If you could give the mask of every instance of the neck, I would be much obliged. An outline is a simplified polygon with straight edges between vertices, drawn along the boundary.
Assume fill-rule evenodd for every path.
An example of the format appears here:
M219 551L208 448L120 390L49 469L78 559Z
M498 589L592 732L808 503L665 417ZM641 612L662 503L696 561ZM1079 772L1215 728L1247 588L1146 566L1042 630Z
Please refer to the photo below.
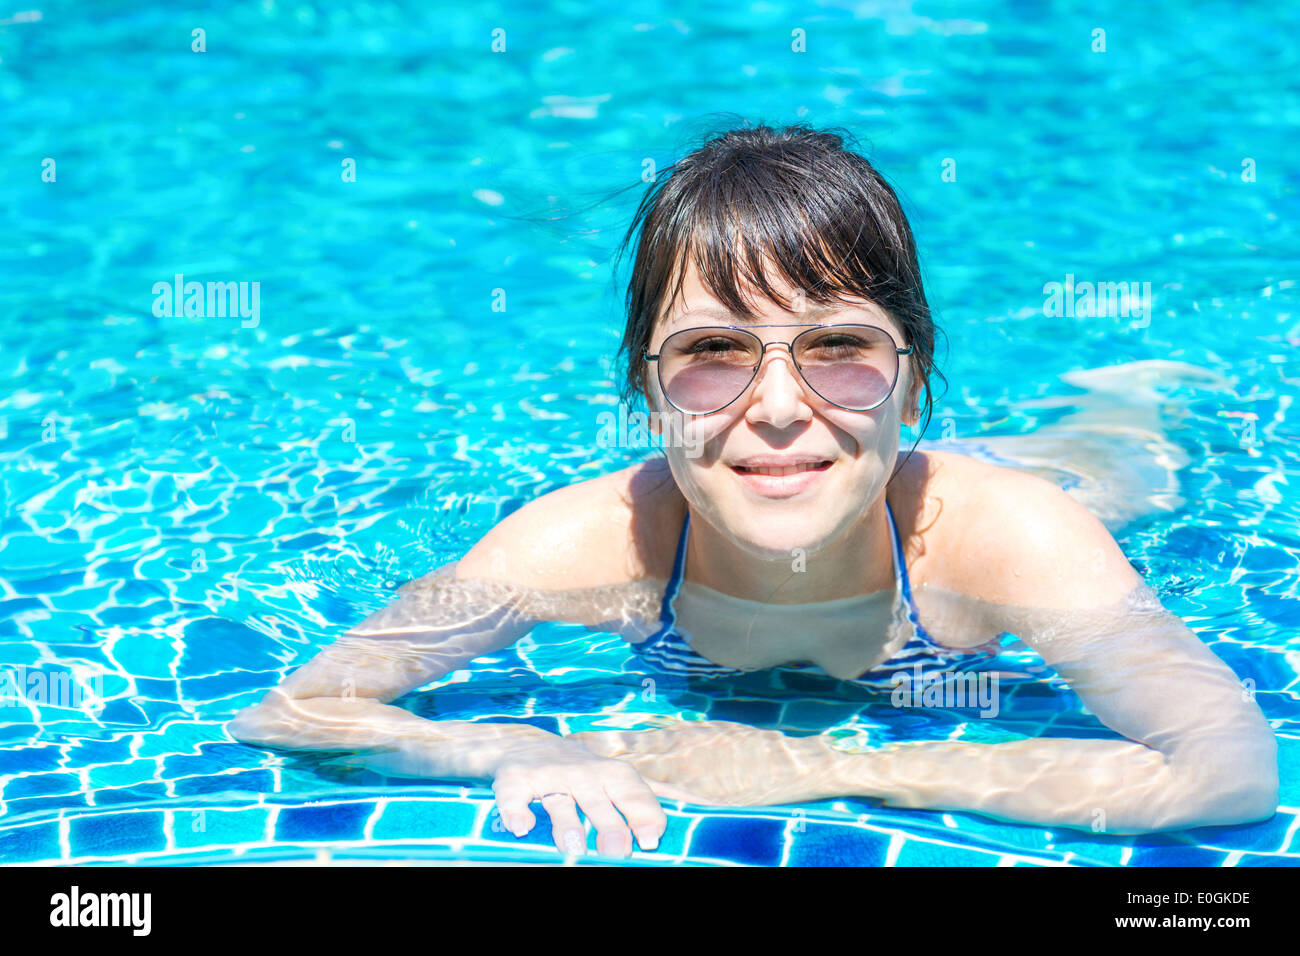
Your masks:
M802 570L795 570L795 558L785 556L765 561L737 547L735 542L699 517L692 514L686 561L686 578L691 582L742 599L771 604L800 604L843 599L895 588L891 533L883 493L858 523L828 542L823 548L803 559Z

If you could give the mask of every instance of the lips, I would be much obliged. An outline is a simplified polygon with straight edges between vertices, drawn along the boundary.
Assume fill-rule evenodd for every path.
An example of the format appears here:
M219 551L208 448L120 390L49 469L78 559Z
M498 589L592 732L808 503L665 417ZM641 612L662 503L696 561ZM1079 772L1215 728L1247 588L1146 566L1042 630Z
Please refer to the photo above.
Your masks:
M782 477L808 471L821 471L829 467L831 463L829 460L819 460L786 465L732 465L735 470L744 474L757 474L778 477Z
M806 456L796 458L771 456L745 458L730 465L733 471L745 486L761 497L779 499L793 497L816 485L830 469L833 463L830 459L818 459Z

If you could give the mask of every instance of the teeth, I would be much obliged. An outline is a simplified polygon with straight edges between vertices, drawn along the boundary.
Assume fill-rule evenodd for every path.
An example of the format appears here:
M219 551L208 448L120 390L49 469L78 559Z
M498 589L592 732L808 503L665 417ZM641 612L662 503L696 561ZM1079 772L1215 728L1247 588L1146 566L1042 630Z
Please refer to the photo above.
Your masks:
M816 469L822 463L806 463L800 465L781 467L752 467L744 468L745 472L774 476L785 476Z

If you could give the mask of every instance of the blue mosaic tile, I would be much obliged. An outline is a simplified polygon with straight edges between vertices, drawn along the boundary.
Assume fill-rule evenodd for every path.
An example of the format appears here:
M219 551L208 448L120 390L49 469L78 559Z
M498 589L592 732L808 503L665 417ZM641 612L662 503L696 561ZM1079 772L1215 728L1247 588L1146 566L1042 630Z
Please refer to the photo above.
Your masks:
M137 676L135 680L136 691L140 696L152 699L157 702L173 702L178 698L179 684L174 678L156 678Z
M200 747L203 756L221 768L234 767L245 767L249 758L250 749L247 745L217 740L201 742Z
M4 785L3 793L6 800L16 800L24 797L57 795L75 793L82 789L81 782L76 774L65 772L31 774L11 779Z
M155 779L157 772L157 766L154 760L130 758L124 762L100 765L91 768L89 775L91 786L95 788L135 785Z
M1003 855L995 852L983 852L963 847L909 839L901 847L895 862L895 866L981 867L998 865Z
M1247 853L1242 856L1235 865L1239 867L1300 867L1300 856L1282 857Z
M736 688L749 688L788 693L792 692L825 698L836 699L845 694L851 694L853 699L864 700L882 698L888 700L888 694L881 695L861 686L840 681L827 675L797 668L760 671L747 676L739 676L731 679Z
M255 679L249 672L232 671L218 674L182 677L181 690L186 700L199 701L223 701L228 698L251 689L260 689L259 699L266 685L265 679ZM223 720L226 714L213 714Z
M1213 867L1222 866L1226 856L1225 852L1192 845L1168 846L1146 847L1135 849L1129 861L1129 866L1198 866Z
M174 693L172 699L166 699L158 700L143 698L137 701L145 720L150 727L164 727L173 722L193 720L193 716L185 711L177 702Z
M27 741L38 735L42 729L35 724L26 722L30 717L30 713L24 709L22 715L6 714L0 713L0 742L17 743Z
M85 583L86 571L76 571L74 572L56 573L40 577L25 579L16 579L9 581L16 593L27 595L54 594L80 586Z
M808 700L795 700L785 705L782 722L788 726L821 730L836 726L850 720L860 712L861 708L857 703Z
M474 803L462 801L420 800L394 800L386 803L372 831L375 839L393 840L402 839L421 839L441 837L457 837L471 832L478 810ZM501 835L511 840L514 836L507 832ZM492 838L486 831L483 838Z
M283 550L311 550L320 548L331 542L334 539L322 534L309 532L279 542L279 547Z
M25 696L24 679L17 670L18 665L29 667L39 666L40 654L36 646L28 642L14 641L0 641L0 698L7 700L17 696ZM9 704L0 704L0 713L10 709Z
M685 814L673 812L666 812L667 820L665 831L661 836L658 847L653 851L643 851L659 857L680 856L687 855L687 837L692 817Z
M170 601L156 599L144 605L118 605L102 608L95 613L103 624L127 627L133 626L148 627L155 615L171 611Z
M1075 840L1087 837L1084 833L1061 828L1048 831L1040 826L1022 825L1003 823L984 816L970 813L953 812L949 814L957 826L955 830L944 825L940 816L936 813L934 823L941 825L943 829L932 828L929 835L943 842L950 841L967 843L976 849L998 852L1026 852L1043 851L1049 842Z
M57 813L58 811L68 809L76 811L90 809L91 805L86 794L78 793L67 795L23 798L7 802L7 818L15 818L35 814Z
M1232 827L1210 827L1191 829L1182 832L1203 846L1209 847L1272 853L1286 850L1286 835L1297 819L1295 815L1279 811L1269 820Z
M702 818L690 837L689 854L694 857L708 857L761 866L777 865L783 855L786 824L784 820L753 817L718 815Z
M531 808L535 816L535 823L532 829L522 837L516 838L504 825L494 807L489 813L486 821L479 832L483 840L502 843L508 846L523 846L528 845L539 848L550 847L554 852L558 852L552 839L552 824L547 813L541 809L540 803L534 803ZM588 842L594 846L594 833L589 833Z
M155 810L126 813L111 813L98 816L71 817L70 832L71 853L73 857L120 855L142 852L161 852L166 845L163 830L163 814Z
M30 610L45 610L49 608L45 602L35 597L21 597L0 601L0 618L8 619L23 611Z
M123 736L113 740L103 740L83 739L78 741L75 747L70 750L71 762L78 766L122 762L132 759L130 751L132 740L130 736ZM7 764L4 754L0 754L0 763Z
M674 704L680 709L701 712L706 712L712 703L712 699L703 694L687 691L683 691L674 698Z
M58 843L58 823L41 823L22 826L16 826L0 829L0 863L37 862L58 859L60 855Z
M269 811L261 806L235 810L197 807L190 810L172 810L174 842L178 848L218 845L234 845L260 842L264 839Z
M133 561L111 560L98 565L96 570L101 581L114 580L128 580L135 577L135 565Z
M1290 854L1300 853L1300 826L1291 831L1291 837L1289 841L1280 848L1280 852ZM1294 821L1297 815L1294 813L1284 813L1280 812L1274 817L1274 821L1279 821L1283 820Z
M850 825L824 824L812 821L801 821L804 831L790 833L791 846L787 864L794 866L882 866L885 862L890 840L890 835Z
M194 796L203 794L226 793L237 792L241 793L264 794L273 792L274 778L269 770L251 770L240 772L181 778L174 781L173 790L176 796Z
M55 770L61 766L62 755L58 748L46 745L0 749L0 767L6 773L34 772Z
M1300 740L1278 736L1278 764L1280 780L1284 782L1300 780ZM1293 804L1295 800L1288 800L1287 803Z
M220 617L206 616L189 621L185 627L184 644L185 648L180 670L184 674L205 674L234 669L273 669L277 663L272 652L272 644L262 639L261 635L246 624Z
M363 838L364 827L378 804L372 803L355 802L337 804L307 805L281 808L276 824L276 840L282 842L311 841L358 840Z
M136 701L120 698L108 700L104 709L100 714L100 720L104 723L118 728L141 727L149 727L149 722L144 712Z
M708 710L709 720L731 721L756 725L769 725L777 723L781 717L782 704L775 701L731 698L715 700Z
M175 779L180 777L210 775L224 768L218 763L205 754L183 754L168 754L163 760L163 776L169 779Z
M165 784L161 782L148 782L126 787L99 789L94 792L94 798L97 805L104 807L121 804L138 804L167 799L170 795Z
M1051 847L1044 852L1055 854L1073 853L1078 860L1096 864L1117 866L1122 864L1124 854L1129 845L1124 836L1098 837L1089 838L1081 834L1078 839L1067 836L1064 831L1054 831L1058 837Z

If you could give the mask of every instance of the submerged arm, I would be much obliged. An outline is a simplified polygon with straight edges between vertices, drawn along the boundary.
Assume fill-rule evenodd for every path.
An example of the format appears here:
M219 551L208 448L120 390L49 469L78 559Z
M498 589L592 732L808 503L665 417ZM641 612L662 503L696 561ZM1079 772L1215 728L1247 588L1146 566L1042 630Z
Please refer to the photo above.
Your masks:
M1276 739L1255 702L1228 668L1176 618L1163 610L1160 614L1134 616L1124 634L1059 633L1037 645L1098 718L1128 739L1030 739L994 744L936 741L899 744L867 753L840 753L823 737L795 737L728 722L691 722L651 732L591 732L573 735L593 751L631 761L642 775L690 792L699 802L726 805L771 805L845 796L874 797L889 806L980 812L1003 820L1121 833L1249 822L1272 817L1278 802Z
M984 495L973 510L986 523L973 525L953 554L985 576L969 593L1001 589L984 624L1018 635L1058 671L1098 719L1125 739L1031 739L995 744L937 741L902 744L863 754L839 753L822 737L795 738L726 722L689 723L661 731L577 735L588 748L632 761L644 776L674 784L711 803L761 805L855 795L879 798L890 806L974 811L1013 821L1124 833L1263 820L1275 813L1279 790L1276 739L1250 691L1177 617L1161 607L1099 521L1061 491L1036 478L999 478L999 485L969 492Z
M389 702L411 690L437 679L483 655L510 645L537 622L521 611L518 591L501 585L459 581L446 569L401 587L399 600L368 617L271 690L260 703L239 713L228 727L232 736L241 742L281 748L335 750L365 755L352 763L406 776L489 779L501 755L511 747L555 739L554 735L527 725L428 720Z
M1011 820L1086 828L1102 832L1135 832L1258 821L1274 815L1278 801L1277 741L1253 697L1226 665L1177 618L1159 606L1151 592L1143 589L1153 607L1129 614L1123 623L1107 625L1105 616L1090 615L1094 626L1039 634L1030 642L1071 685L1094 716L1127 740L1031 739L990 745L953 742L914 744L839 765L847 784L882 797L888 805L972 810Z

